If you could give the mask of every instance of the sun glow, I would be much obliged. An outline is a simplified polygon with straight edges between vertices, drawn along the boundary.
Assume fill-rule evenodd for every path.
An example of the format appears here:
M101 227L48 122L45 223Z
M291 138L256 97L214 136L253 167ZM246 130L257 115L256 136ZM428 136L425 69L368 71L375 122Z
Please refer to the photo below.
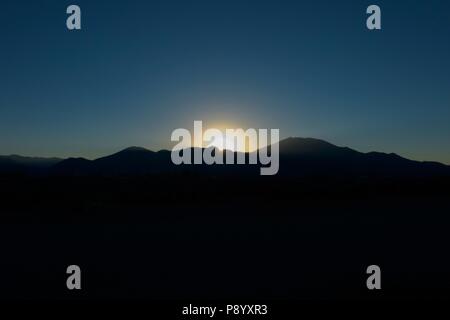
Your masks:
M236 129L232 129L228 128L223 130L215 129L210 129L214 134L210 141L202 146L205 147L213 147L217 148L222 151L227 150L235 152L252 152L257 150L258 139L258 135L256 131L252 129L250 130L245 130L240 128Z
M194 124L193 136L190 130L183 128L179 128L174 130L171 135L171 140L179 142L172 149L171 156L172 162L177 165L184 164L192 164L192 157L195 164L205 164L209 165L218 164L257 164L259 160L263 166L260 169L260 175L273 175L278 172L279 162L278 141L279 143L279 129L258 129L250 128L246 130L241 128L220 130L216 128L210 128L203 130L203 122L195 119ZM184 147L186 143L191 144L191 140L195 142L191 145L195 148L186 152ZM213 147L223 150L229 150L233 152L237 152L237 155L225 151L221 152L214 152ZM271 145L270 152L266 147L270 144ZM248 156L243 153L249 152ZM264 166L270 164L270 167Z
M189 139L178 144L175 148L187 148L191 147L200 148L209 148L213 147L222 151L227 150L235 152L253 152L258 150L259 131L255 129L251 129L233 128L232 126L204 127L202 121L194 121L194 128L192 136L186 129L182 129L189 138Z
M213 147L217 148L222 151L225 150L244 152L247 151L245 145L244 148L240 148L236 145L234 137L226 136L228 135L222 135L224 136L219 136L215 137L214 141L207 146L208 147Z

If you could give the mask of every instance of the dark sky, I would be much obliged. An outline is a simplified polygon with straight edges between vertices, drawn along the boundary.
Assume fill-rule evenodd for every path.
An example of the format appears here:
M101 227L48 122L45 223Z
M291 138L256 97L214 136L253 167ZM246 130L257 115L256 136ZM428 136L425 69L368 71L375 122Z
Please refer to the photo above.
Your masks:
M450 1L374 1L339 0L290 1L234 0L126 1L122 0L26 1L1 1L0 17L0 154L98 157L135 144L152 149L169 148L171 131L178 127L192 128L194 120L203 120L207 126L226 125L230 127L279 128L282 137L295 136L322 138L330 142L364 151L374 150L397 153L414 159L450 162ZM77 3L82 9L82 31L66 30L66 6ZM377 3L382 9L382 30L373 32L366 29L366 7Z

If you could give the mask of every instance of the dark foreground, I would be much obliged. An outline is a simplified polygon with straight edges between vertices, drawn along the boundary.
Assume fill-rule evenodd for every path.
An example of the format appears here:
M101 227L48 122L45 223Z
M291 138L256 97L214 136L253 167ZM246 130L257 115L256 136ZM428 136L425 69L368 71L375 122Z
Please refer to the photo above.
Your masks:
M2 276L0 295L1 299L56 299L60 300L151 299L175 301L277 301L330 301L355 300L366 303L371 301L450 300L450 258L448 252L450 241L450 190L448 181L439 179L425 180L338 181L330 179L275 180L190 177L177 178L153 177L134 179L79 178L63 179L10 177L1 179L2 202L0 232L1 256L0 269ZM77 292L66 290L66 267L72 263L82 268L82 290ZM382 273L382 291L369 291L366 287L366 267L373 264L380 265Z

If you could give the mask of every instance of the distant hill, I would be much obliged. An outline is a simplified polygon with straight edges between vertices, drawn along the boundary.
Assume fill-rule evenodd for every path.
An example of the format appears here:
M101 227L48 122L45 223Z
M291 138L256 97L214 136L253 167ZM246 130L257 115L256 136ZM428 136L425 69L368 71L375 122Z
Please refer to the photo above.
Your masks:
M64 160L59 158L51 158L31 157L27 157L16 155L11 155L9 156L0 156L0 173L37 173L44 172L48 170L55 165Z
M169 151L164 151L155 152L139 147L130 147L114 154L91 161L83 158L71 158L63 161L54 166L51 170L52 174L86 175L95 174L106 175L127 175L154 174L167 171L172 165Z
M280 158L279 176L356 176L360 177L421 176L450 176L450 167L436 162L422 162L409 160L393 153L389 154L377 152L362 153L346 147L340 147L319 139L307 138L289 138L279 142ZM33 172L39 169L53 175L106 175L106 176L192 173L216 175L221 174L259 174L259 165L185 165L177 166L172 163L170 151L164 150L156 152L138 147L130 147L114 154L93 160L81 158L58 159L30 158L16 156L0 157L0 172ZM193 149L188 149L183 151L193 153Z

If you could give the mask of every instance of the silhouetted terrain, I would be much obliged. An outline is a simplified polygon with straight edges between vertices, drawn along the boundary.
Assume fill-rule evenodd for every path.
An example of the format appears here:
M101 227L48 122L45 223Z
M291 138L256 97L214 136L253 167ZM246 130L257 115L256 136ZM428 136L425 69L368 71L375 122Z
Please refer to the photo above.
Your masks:
M292 138L280 142L280 173L276 176L259 176L259 166L173 166L168 151L155 152L134 147L97 160L76 159L26 160L8 157L1 157L2 174L0 180L1 210L0 241L3 245L1 266L3 277L0 296L11 298L52 298L251 299L359 299L450 298L450 259L447 253L450 240L450 182L449 167L440 164L411 161L394 154L362 153L318 140ZM79 264L83 269L84 288L81 293L68 292L65 288L65 268L70 264ZM382 269L382 292L370 292L365 288L366 266L377 263Z
M62 161L64 159L54 158L25 157L16 155L12 155L10 156L0 156L0 174L27 174L46 173L55 165Z
M346 147L339 147L318 139L306 138L289 138L279 142L280 158L280 167L279 176L331 176L356 177L369 176L373 177L388 176L394 177L403 176L411 177L424 176L450 176L450 167L436 162L421 162L409 160L394 154L387 154L378 152L362 153ZM157 152L137 147L131 147L117 153L91 161L83 158L54 159L29 158L13 156L0 158L0 172L33 173L39 169L49 175L70 176L134 176L154 174L183 173L190 172L211 175L225 173L246 174L255 175L259 174L259 165L241 165L237 166L227 165L184 165L176 166L171 162L170 151L164 150ZM192 149L183 151L193 153Z

